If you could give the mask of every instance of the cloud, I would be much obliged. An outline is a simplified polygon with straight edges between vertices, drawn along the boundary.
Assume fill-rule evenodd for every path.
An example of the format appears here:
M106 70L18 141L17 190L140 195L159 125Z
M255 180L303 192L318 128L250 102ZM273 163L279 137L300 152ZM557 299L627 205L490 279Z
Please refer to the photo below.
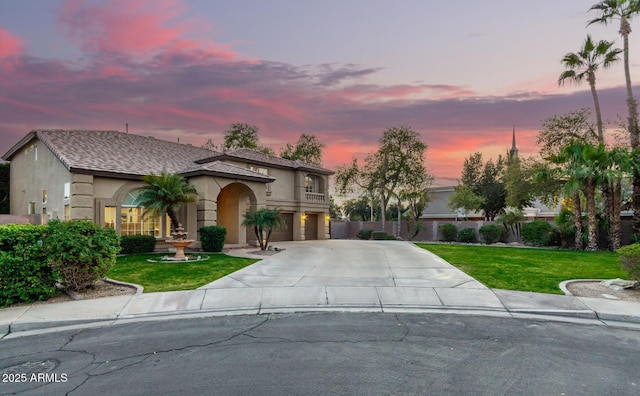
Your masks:
M0 28L0 59L4 58L20 56L23 52L23 44L22 40L14 35L9 31L1 27Z
M188 38L191 33L187 8L177 1L120 0L110 3L68 0L61 11L60 20L80 45L84 56L77 60L44 59L23 52L21 41L4 30L0 30L0 50L20 58L15 68L0 68L0 152L4 153L32 128L123 129L127 122L131 132L200 145L210 139L222 141L222 132L233 122L249 122L259 126L261 140L278 152L288 142L294 142L301 133L311 133L327 144L324 160L326 166L332 168L376 150L381 133L388 127L406 125L418 131L428 146L427 164L439 179L452 180L460 176L463 158L476 151L485 152L487 157L505 153L510 146L512 126L516 127L520 153L535 153L535 136L546 116L593 105L588 89L559 95L545 91L522 90L502 96L480 96L469 87L439 84L413 84L379 85L368 80L381 69L371 66L330 64L298 66L269 60L245 59L236 54L222 55L217 44L197 41ZM609 120L626 113L624 88L599 90L603 112ZM128 29L139 18L139 24Z
M198 51L205 54L227 59L236 57L235 53L225 46L195 41L185 37L196 27L205 27L204 22L194 17L185 17L187 9L180 1L172 0L115 0L108 2L91 2L84 0L66 0L58 18L60 24L64 27L72 38L78 41L85 52L93 54L105 54L124 53L138 57L145 57L162 53L167 56L187 50Z

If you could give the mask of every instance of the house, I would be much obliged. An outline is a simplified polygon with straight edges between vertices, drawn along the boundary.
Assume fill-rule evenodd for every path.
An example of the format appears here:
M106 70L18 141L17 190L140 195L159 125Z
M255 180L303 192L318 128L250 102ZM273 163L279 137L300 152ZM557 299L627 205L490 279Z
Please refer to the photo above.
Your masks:
M448 205L451 198L454 195L456 186L440 186L438 187L431 187L427 189L430 200L428 205L422 213L420 219L431 220L448 220L452 221L469 220L484 220L483 213L470 210L465 213L461 210L453 210ZM562 203L558 201L554 207L545 205L539 200L535 200L530 207L525 207L522 211L524 216L527 221L532 221L536 219L544 219L551 220L559 213Z
M429 220L484 220L484 216L482 212L458 210L455 211L448 206L451 198L454 194L457 186L440 186L428 188L427 191L430 198L429 204L426 209L422 212L421 218ZM530 207L523 208L522 212L526 219L531 221L537 218L548 219L552 219L560 212L561 203L557 202L555 205L549 206L544 204L539 200L535 200ZM509 160L517 159L519 155L519 151L516 144L516 134L514 125L512 132L512 145L508 152L508 156Z
M219 225L227 228L227 244L242 244L255 242L254 232L242 225L245 212L262 208L281 209L287 227L272 233L272 241L322 239L329 239L329 206L328 177L334 172L315 165L284 159L247 149L219 152L149 137L115 131L65 130L33 130L13 146L2 158L11 162L10 189L11 196L10 211L12 215L40 215L43 223L50 219L89 219L102 226L114 228L122 235L147 234L163 240L170 236L170 222L166 216L142 216L144 209L138 206L136 200L146 174L165 172L182 174L197 190L199 197L198 203L184 205L179 215L185 229L193 239L201 226Z

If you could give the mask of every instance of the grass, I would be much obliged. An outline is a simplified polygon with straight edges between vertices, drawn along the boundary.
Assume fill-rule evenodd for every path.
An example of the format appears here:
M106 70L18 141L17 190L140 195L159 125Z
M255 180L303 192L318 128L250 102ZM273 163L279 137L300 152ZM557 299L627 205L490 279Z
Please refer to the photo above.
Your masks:
M563 294L558 285L561 281L573 279L599 279L624 278L628 276L621 268L616 254L611 252L591 252L543 249L479 246L417 243L417 245L437 255L484 284L490 288L558 294Z
M144 287L144 292L157 292L195 289L245 267L256 262L258 260L233 257L223 254L209 254L210 258L204 261L192 262L147 262L149 258L160 258L158 254L134 254L118 257L116 263L108 273L107 277L120 281L134 283Z

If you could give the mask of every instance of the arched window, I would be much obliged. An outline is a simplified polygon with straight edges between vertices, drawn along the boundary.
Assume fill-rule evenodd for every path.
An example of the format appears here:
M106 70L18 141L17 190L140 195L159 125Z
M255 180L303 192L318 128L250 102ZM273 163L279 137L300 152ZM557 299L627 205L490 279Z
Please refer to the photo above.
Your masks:
M144 208L139 206L139 200L140 190L135 190L127 194L121 203L120 214L121 235L150 235L156 237L162 237L162 227L161 216L149 214L143 217Z

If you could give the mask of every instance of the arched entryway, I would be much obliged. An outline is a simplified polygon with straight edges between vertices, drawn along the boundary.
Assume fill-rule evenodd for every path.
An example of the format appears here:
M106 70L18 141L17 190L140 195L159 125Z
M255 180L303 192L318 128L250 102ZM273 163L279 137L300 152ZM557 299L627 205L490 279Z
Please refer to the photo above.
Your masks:
M247 244L246 233L246 229L242 224L246 212L250 210L255 210L257 206L257 201L254 193L247 185L240 183L232 183L222 189L217 199L217 225L226 227L227 233L225 243L232 244Z

